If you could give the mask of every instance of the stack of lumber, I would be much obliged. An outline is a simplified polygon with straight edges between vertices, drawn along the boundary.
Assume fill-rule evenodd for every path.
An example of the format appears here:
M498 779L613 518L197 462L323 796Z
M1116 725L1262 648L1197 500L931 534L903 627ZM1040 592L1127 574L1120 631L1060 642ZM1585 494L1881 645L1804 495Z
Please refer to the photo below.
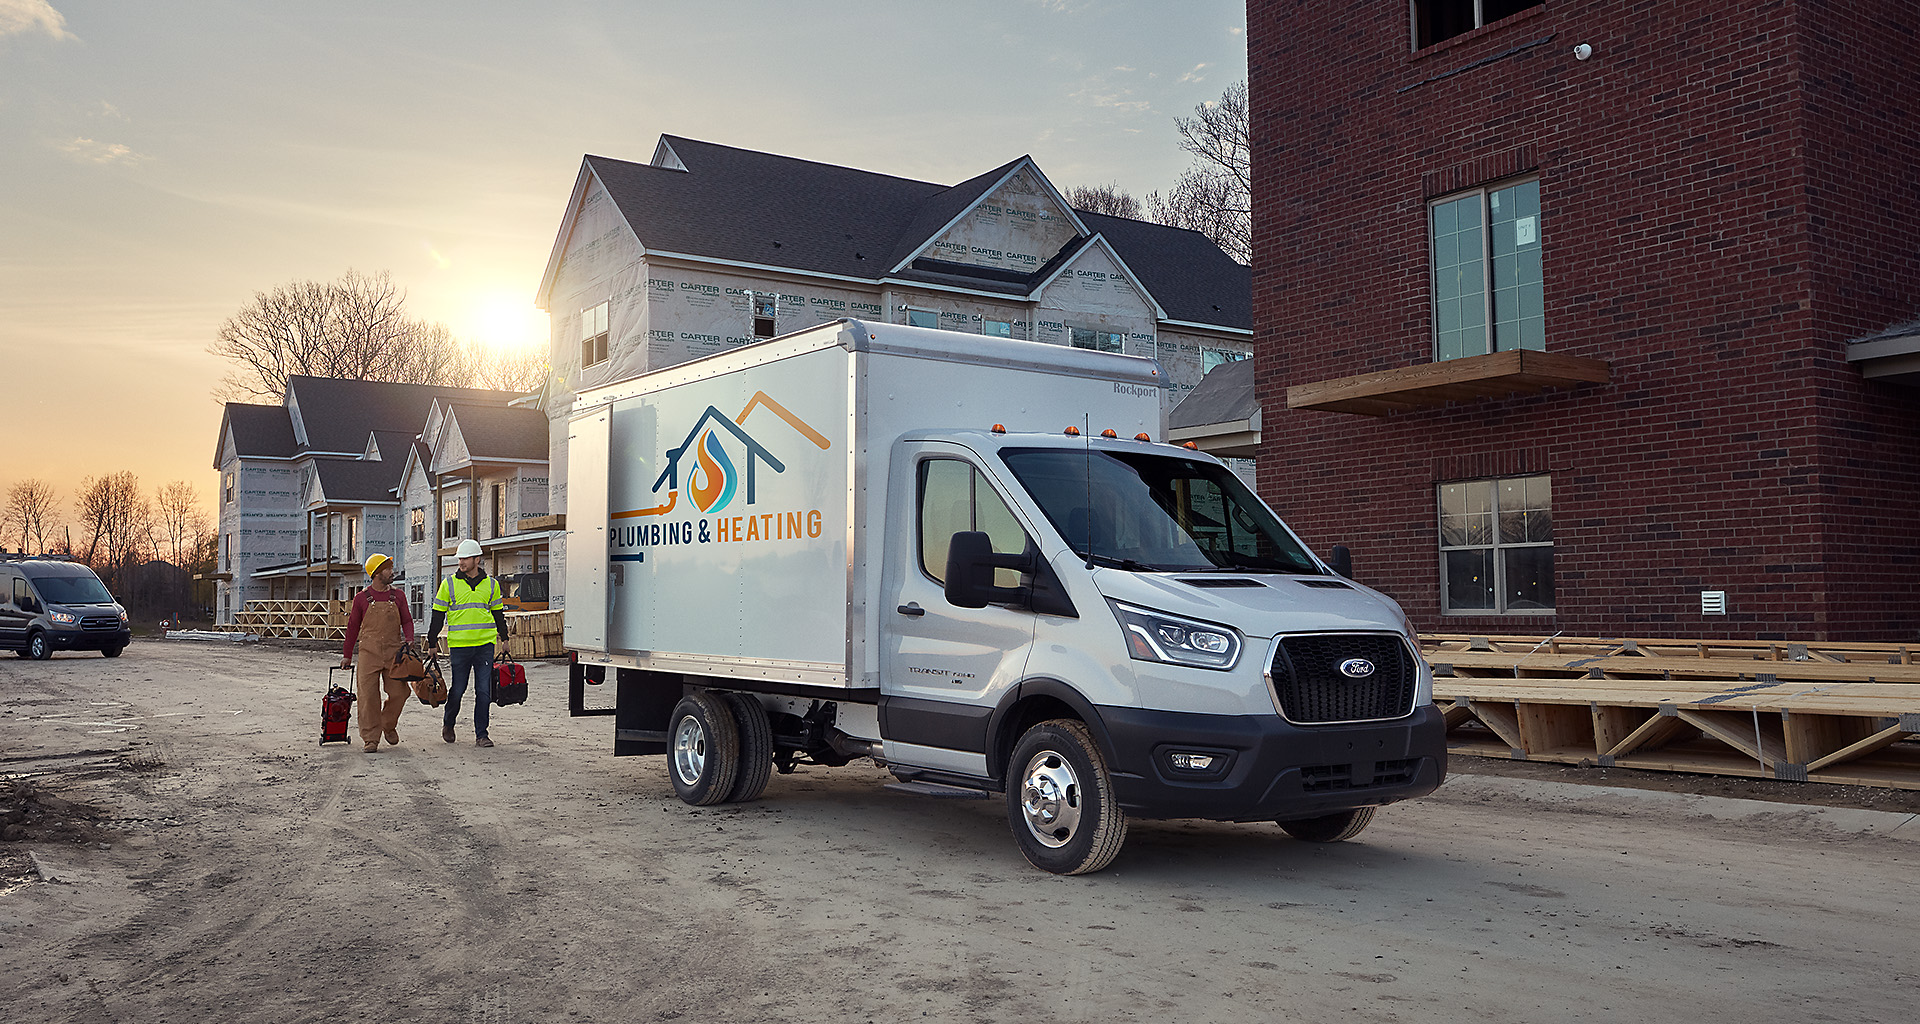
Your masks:
M515 659L558 657L564 654L562 634L564 612L557 610L505 613L508 627L508 653Z
M1446 715L1451 749L1463 754L1912 789L1920 786L1920 645L1448 635L1423 635L1423 654L1435 670L1435 700Z
M221 624L210 627L211 631L249 633L264 637L330 640L344 640L349 603L337 600L303 600L269 599L248 601L231 624Z

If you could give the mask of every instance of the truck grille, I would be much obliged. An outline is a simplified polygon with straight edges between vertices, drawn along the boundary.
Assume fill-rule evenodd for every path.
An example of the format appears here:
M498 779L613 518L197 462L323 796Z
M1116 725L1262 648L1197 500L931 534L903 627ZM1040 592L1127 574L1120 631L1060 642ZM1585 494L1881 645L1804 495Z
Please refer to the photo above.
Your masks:
M1295 724L1323 724L1400 718L1412 710L1418 671L1404 640L1396 634L1357 633L1293 635L1281 638L1268 673L1280 713ZM1373 665L1371 674L1355 679L1341 672L1341 666L1357 658Z
M1397 759L1373 762L1371 774L1364 773L1365 763L1307 766L1302 769L1303 792L1314 793L1367 789L1404 785L1414 780L1419 764L1418 759Z
M121 621L117 615L86 615L81 618L81 628L86 631L114 631L120 627Z

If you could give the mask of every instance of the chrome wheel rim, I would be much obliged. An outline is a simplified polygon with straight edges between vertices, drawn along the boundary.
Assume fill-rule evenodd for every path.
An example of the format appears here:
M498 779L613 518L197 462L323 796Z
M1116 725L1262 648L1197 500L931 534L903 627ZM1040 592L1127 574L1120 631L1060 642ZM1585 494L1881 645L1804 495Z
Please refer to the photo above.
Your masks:
M683 785L690 786L697 785L703 775L707 752L707 742L704 730L696 718L690 715L683 717L676 730L673 745L673 760L675 773Z
M1082 811L1082 794L1073 768L1062 755L1053 751L1040 751L1028 763L1022 777L1021 804L1025 823L1034 839L1048 848L1059 848L1071 842L1078 829Z

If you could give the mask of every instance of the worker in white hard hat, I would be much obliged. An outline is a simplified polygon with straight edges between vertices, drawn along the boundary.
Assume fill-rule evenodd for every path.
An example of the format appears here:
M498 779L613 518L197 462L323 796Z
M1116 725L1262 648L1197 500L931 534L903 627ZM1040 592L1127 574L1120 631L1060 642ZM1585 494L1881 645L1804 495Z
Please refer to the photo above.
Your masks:
M496 640L504 646L507 636L503 592L497 579L489 576L481 565L482 548L472 538L462 540L456 549L460 571L441 582L433 602L428 643L437 645L442 627L446 627L452 677L444 712L442 739L454 743L458 713L471 676L475 692L474 707L475 744L480 747L493 747L488 731L493 679L493 657Z
M392 585L395 570L390 557L377 553L368 556L364 566L371 583L354 597L346 629L342 667L356 667L355 680L359 708L358 723L365 753L377 752L382 738L391 746L400 743L397 725L410 690L406 683L393 676L394 663L402 642L412 642L415 635L410 609L401 590Z

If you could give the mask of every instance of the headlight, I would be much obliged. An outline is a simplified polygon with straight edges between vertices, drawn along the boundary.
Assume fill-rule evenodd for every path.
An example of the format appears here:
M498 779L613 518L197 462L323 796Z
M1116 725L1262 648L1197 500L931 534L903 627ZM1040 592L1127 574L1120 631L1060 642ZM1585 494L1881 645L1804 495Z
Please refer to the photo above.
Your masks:
M54 611L50 613L50 620L56 624L71 625L77 622L77 616L70 612L58 611Z
M1238 632L1227 626L1175 617L1110 600L1109 604L1120 623L1127 640L1130 655L1133 659L1222 670L1231 668L1236 663L1242 645Z

